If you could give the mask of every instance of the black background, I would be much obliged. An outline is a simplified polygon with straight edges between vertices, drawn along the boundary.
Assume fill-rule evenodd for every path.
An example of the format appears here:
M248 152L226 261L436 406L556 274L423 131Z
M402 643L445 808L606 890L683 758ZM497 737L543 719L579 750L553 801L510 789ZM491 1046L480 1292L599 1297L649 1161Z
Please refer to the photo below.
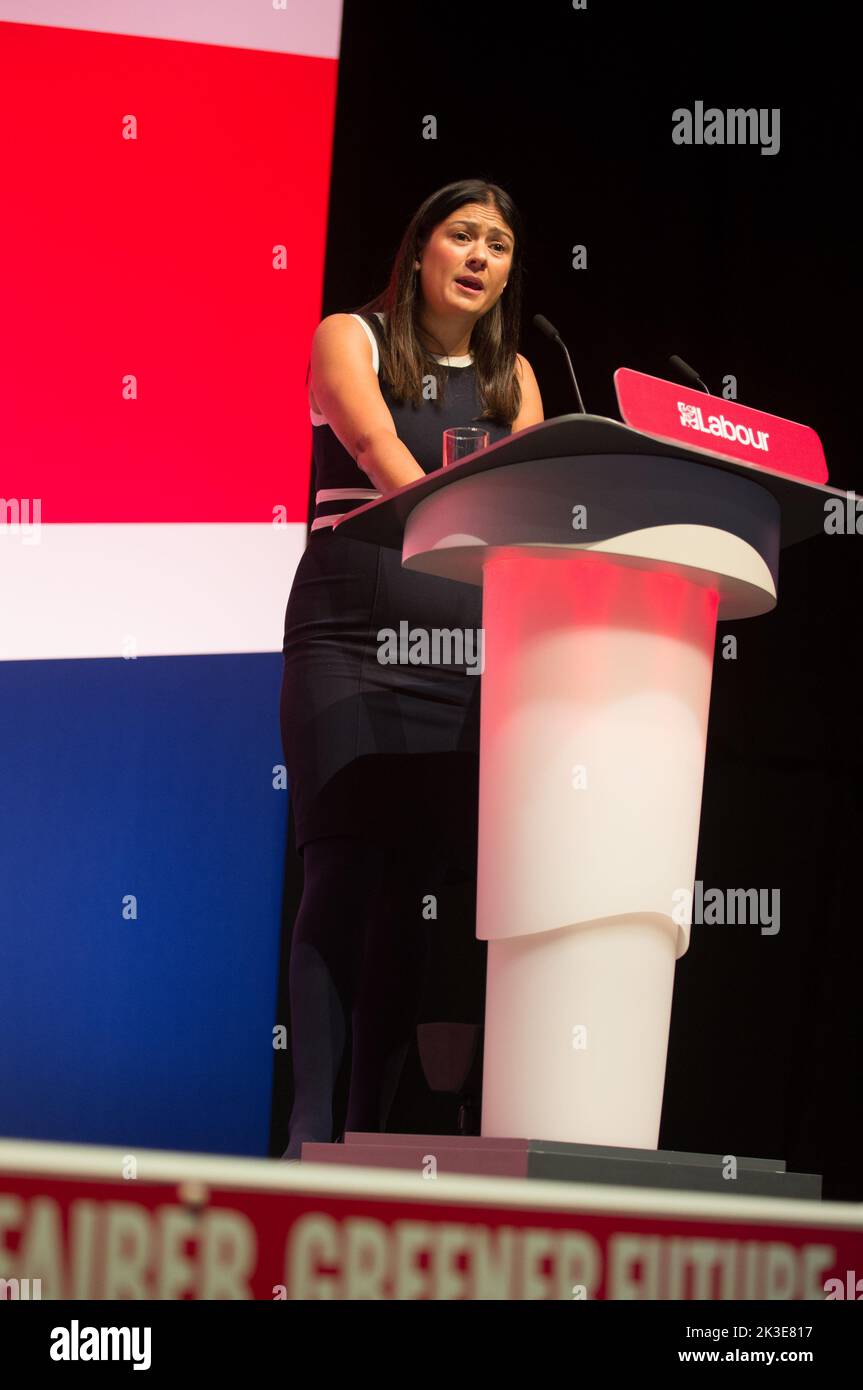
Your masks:
M537 372L546 418L576 409L563 356L530 323L537 311L552 319L569 346L588 412L619 418L611 377L619 365L671 378L670 352L694 364L715 395L733 373L740 402L813 426L823 441L832 485L861 491L856 286L859 80L849 71L853 47L839 10L817 7L588 4L585 12L552 2L512 8L347 2L344 9L323 315L350 309L384 287L406 222L429 192L457 178L484 176L508 189L527 224L522 350ZM709 887L780 889L781 931L764 937L757 926L694 926L690 950L677 964L660 1148L783 1158L791 1169L823 1173L826 1198L863 1199L861 1143L861 917L858 895L861 844L859 712L860 581L863 536L822 536L782 551L778 609L760 618L718 627L696 878ZM422 1019L482 1025L485 947L473 937L474 885L451 885L440 898L437 943ZM677 146L671 141L672 111L707 106L779 108L781 147L772 157L751 146ZM388 1127L394 1132L455 1132L457 1100L430 1092L415 1049L407 1063ZM286 964L303 874L290 829L286 858L283 963L277 1021L289 1023ZM291 1100L290 1058L277 1051L271 1153L284 1151ZM587 246L587 270L571 269L572 246ZM722 636L737 635L737 660L722 659ZM423 119L437 117L437 140L423 140ZM478 1100L478 1066L470 1087Z

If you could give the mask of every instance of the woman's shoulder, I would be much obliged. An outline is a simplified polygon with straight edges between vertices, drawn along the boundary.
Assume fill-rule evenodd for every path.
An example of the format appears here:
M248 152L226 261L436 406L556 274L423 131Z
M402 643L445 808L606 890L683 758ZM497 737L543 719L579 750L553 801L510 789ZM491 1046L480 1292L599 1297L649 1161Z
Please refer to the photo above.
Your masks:
M373 317L382 322L383 318L381 314L372 315L365 313L347 311L343 312L334 312L323 317L318 324L315 333L320 334L322 330L328 334L340 332L354 332L364 326L368 326Z
M357 353L363 350L368 354L374 373L379 374L380 352L378 342L366 319L354 313L336 313L325 316L319 323L313 335L310 362L312 380L321 371L326 372L330 363L347 364L357 361ZM311 410L320 416L320 410L315 401L312 382L309 386L309 397Z
M350 341L352 337L358 341L364 335L370 342L376 354L377 342L383 331L383 317L382 313L335 312L324 317L317 326L312 340L320 346L321 340L338 341Z
M368 316L350 312L333 312L320 320L313 335L313 343L316 348L344 342L359 341L363 338L369 339L375 352L377 345Z

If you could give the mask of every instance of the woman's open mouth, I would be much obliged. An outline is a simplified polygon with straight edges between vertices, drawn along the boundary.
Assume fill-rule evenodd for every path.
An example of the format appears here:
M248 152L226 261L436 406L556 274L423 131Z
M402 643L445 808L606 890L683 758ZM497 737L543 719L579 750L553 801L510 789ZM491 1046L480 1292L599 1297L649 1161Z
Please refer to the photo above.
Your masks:
M483 292L482 286L476 286L470 283L466 283L458 278L455 282L457 286L466 292L475 295L477 295Z

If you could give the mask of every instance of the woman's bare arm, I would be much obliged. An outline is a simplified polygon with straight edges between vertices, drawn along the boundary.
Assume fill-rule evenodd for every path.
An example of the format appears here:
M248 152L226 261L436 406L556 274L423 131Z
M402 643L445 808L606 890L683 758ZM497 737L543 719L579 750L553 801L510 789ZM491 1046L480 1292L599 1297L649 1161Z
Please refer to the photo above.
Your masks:
M424 470L398 437L392 416L381 393L379 381L372 364L371 346L362 325L349 314L332 314L322 320L313 336L311 354L311 382L313 395L337 437L377 490L385 495L424 475Z

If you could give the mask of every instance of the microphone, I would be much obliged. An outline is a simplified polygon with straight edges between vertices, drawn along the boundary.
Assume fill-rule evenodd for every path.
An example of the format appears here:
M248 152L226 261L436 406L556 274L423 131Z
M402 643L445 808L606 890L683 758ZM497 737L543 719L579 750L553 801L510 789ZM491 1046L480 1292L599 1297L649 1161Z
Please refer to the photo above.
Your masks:
M542 314L538 314L533 317L533 324L547 337L561 347L565 355L575 391L580 413L587 413L584 406L579 389L568 350L559 333L549 321Z
M710 394L709 389L694 369L685 362L677 355L672 355L668 358L670 362L686 380L692 384L700 386L708 394Z

